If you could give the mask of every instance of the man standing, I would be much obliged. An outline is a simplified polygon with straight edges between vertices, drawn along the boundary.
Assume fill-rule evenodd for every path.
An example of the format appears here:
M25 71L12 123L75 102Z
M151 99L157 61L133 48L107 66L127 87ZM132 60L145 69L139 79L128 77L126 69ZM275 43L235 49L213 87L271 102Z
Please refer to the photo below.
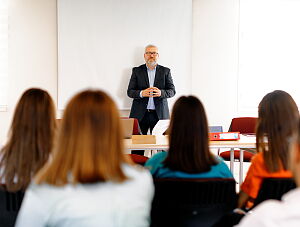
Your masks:
M169 111L167 99L175 95L175 87L171 76L170 69L163 66L157 64L157 60L159 56L158 52L158 48L154 45L148 45L145 49L144 58L146 63L138 67L133 67L131 78L128 87L127 94L129 97L134 99L132 105L130 115L131 118L137 118L142 132L145 136L150 128L150 134L158 121L158 120L165 119L169 119Z

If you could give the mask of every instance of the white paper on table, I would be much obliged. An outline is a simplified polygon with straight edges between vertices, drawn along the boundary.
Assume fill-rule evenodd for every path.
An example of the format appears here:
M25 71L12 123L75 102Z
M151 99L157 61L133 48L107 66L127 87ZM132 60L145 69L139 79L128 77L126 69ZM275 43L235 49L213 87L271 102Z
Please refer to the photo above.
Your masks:
M152 131L152 135L163 135L164 132L168 129L170 121L171 120L168 119L164 120L159 120L155 126Z

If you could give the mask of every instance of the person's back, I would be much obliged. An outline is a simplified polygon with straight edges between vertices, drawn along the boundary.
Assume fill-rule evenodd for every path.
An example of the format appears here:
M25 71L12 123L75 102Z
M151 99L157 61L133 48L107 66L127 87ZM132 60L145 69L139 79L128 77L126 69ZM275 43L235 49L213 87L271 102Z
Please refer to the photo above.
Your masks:
M21 97L16 107L11 126L8 140L4 147L1 149L0 158L0 178L1 184L5 184L6 190L11 191L25 190L29 184L32 178L47 161L51 151L53 142L56 124L55 119L55 111L52 99L46 91L38 88L32 88L25 91Z
M129 179L125 183L107 182L102 182L90 184L78 184L74 185L70 184L61 187L57 187L46 184L39 185L33 184L30 186L24 201L24 209L21 209L16 226L35 226L80 227L84 226L91 227L95 227L102 226L107 227L138 226L149 226L150 201L152 198L152 187L151 177L149 173L140 167L135 167L125 164L122 169Z
M202 178L232 178L233 176L225 162L220 158L214 156L218 163L214 165L211 166L210 170L204 172L194 173L189 173L179 170L175 170L168 167L164 164L164 162L167 158L168 152L161 152L156 154L146 162L145 167L149 169L150 173L152 174L154 178L195 178L193 179Z
M259 105L258 112L259 117L258 118L256 133L256 146L259 153L253 157L251 165L248 170L247 175L241 187L238 203L238 208L241 208L245 206L249 207L253 204L247 202L252 202L257 196L263 179L269 177L287 178L291 177L291 173L288 169L288 141L291 135L296 131L299 118L299 112L296 103L288 93L278 90L272 92L267 94L262 100Z
M16 227L25 226L48 226L86 226L90 227L97 226L113 227L122 226L149 226L150 207L153 196L153 185L152 178L148 171L134 166L127 160L124 154L121 125L117 108L111 98L101 91L83 91L77 95L70 101L65 110L58 138L51 161L36 176L35 183L30 186L26 193L17 221Z
M290 162L289 168L292 172L298 188L292 190L287 193L282 197L282 201L269 200L264 202L260 204L252 210L251 214L246 215L242 220L238 226L241 227L252 227L256 226L271 227L289 227L300 226L300 187L300 147L300 125L299 123L298 132L294 136L290 137L290 147L289 164Z
M187 97L183 96L178 99L174 105L169 128L168 131L170 133L169 138L170 147L168 152L158 153L148 160L145 165L150 171L153 177L160 178L231 178L232 175L226 164L219 158L210 153L209 148L208 126L205 111L203 105L196 97L192 96Z

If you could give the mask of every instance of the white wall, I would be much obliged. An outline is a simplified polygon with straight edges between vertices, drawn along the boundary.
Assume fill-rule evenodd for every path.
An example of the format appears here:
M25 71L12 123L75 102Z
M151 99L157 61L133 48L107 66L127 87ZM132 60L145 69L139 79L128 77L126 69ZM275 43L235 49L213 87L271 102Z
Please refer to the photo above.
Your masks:
M126 91L133 67L144 63L143 55L145 46L150 43L157 45L160 53L159 64L170 67L172 76L175 84L177 96L191 92L191 78L192 0L128 0L124 1L116 0L105 1L93 0L58 0L58 13L58 108L63 110L69 99L80 90L88 88L99 88L107 92L115 101L119 109L130 109L133 100L126 96ZM135 14L128 14L134 8Z
M206 108L210 124L219 125L224 125L226 130L230 122L231 118L235 116L237 111L237 82L238 44L238 0L193 0L193 26L192 85L192 93L200 98L203 102ZM9 69L10 85L8 97L8 112L0 112L0 145L5 142L15 105L23 91L28 88L34 86L41 87L49 91L56 103L57 97L57 41L56 0L11 0L9 51ZM121 114L127 114L126 111Z
M192 60L192 93L201 99L206 109L210 125L222 125L224 130L228 130L228 128L232 118L237 116L237 92L238 76L238 32L239 0L193 0L193 51Z
M0 112L0 144L3 144L6 139L15 105L23 91L28 88L34 86L46 89L51 95L56 103L57 95L57 48L56 17L56 0L11 0L10 4L9 21L9 81L8 108L8 112Z

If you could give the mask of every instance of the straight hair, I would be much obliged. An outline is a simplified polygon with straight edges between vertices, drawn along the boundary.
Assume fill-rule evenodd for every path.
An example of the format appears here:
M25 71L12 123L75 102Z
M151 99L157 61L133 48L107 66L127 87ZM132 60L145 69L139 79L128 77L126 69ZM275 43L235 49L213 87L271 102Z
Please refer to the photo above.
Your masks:
M1 175L1 182L5 184L7 190L12 191L25 190L33 177L41 167L45 164L49 157L50 152L52 148L56 124L55 119L55 110L53 102L49 94L44 90L37 88L31 88L23 93L16 107L10 129L8 141L1 151L1 159L0 163Z
M282 167L285 171L288 169L289 149L289 138L294 135L297 131L299 122L299 112L296 104L292 97L288 93L280 90L276 90L272 92L267 94L261 101L258 108L258 119L256 131L256 146L258 152L263 152L264 161L266 167L269 172L278 172Z
M119 114L116 106L112 99L107 94L102 91L96 90L86 90L74 96L67 105L62 120L57 142L53 152L53 159L41 171L37 176L36 181L39 185L44 182L56 186L61 186L70 183L74 184L81 183L90 183L111 181L120 182L128 179L122 169L122 164L126 162L123 145L123 139Z
M214 165L218 163L215 157L210 153L209 148L208 123L204 108L200 100L193 96L183 96L178 99L174 105L168 132L170 133L169 140L170 148L167 157L164 162L165 166L173 170L182 171L188 173L198 173L210 171L212 165Z

